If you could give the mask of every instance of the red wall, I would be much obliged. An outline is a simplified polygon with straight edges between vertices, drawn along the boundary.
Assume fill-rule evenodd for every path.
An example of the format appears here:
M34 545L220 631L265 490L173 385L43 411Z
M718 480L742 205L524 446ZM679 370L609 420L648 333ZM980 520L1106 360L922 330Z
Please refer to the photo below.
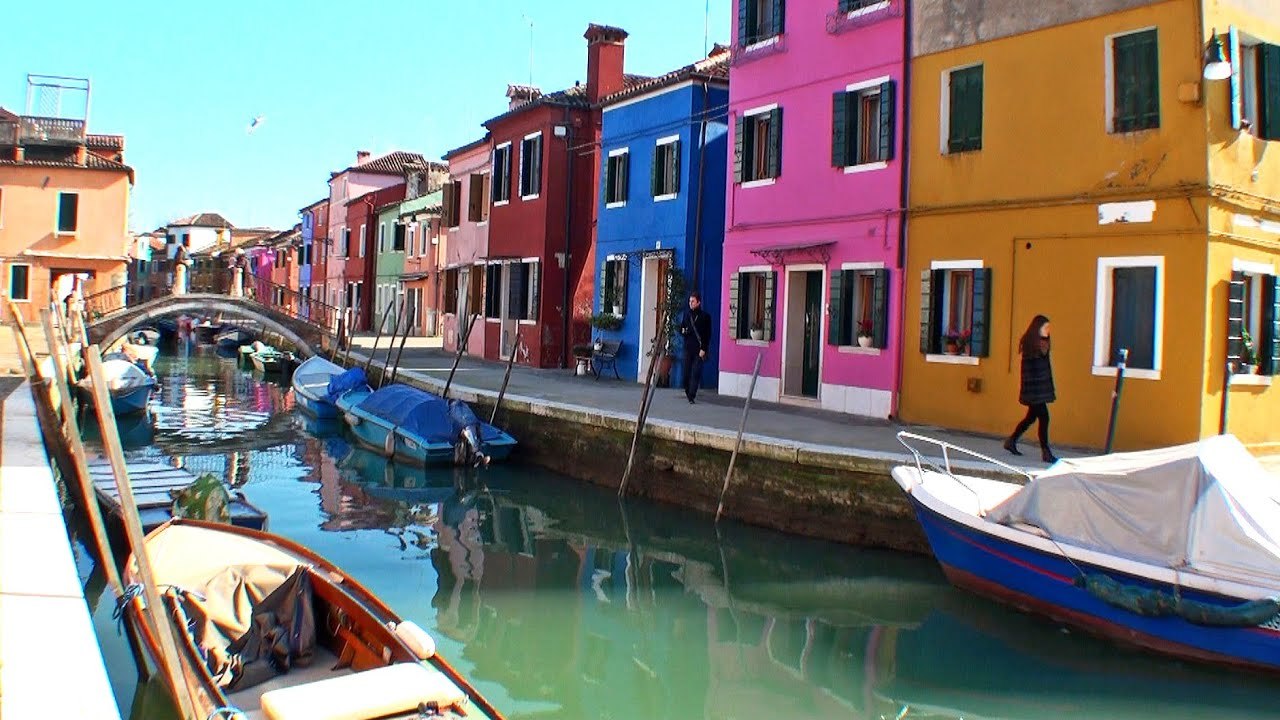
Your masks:
M377 216L376 209L390 203L404 200L407 186L402 183L394 186L367 193L347 204L347 226L351 231L351 256L347 261L344 276L344 283L363 282L360 304L361 312L357 324L357 329L366 330L374 326L373 307L375 293L374 282L374 271L376 267L376 238ZM359 257L360 224L365 224L365 257Z

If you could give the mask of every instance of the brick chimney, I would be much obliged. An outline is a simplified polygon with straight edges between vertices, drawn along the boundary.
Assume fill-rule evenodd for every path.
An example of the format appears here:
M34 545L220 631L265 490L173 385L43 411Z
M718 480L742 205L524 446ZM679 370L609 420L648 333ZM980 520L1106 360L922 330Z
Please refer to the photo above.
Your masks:
M371 155L370 151L364 150L358 150L356 153L356 164L359 165L363 164L368 161Z
M513 109L541 97L542 93L537 87L524 85L516 85L508 84L506 95L509 100L509 110Z
M78 165L83 166L87 164L87 159L88 153L86 145L77 145L75 152L75 163Z
M594 24L590 24L583 37L588 41L587 98L590 103L596 104L601 98L624 89L624 53L625 43L628 33L620 28Z

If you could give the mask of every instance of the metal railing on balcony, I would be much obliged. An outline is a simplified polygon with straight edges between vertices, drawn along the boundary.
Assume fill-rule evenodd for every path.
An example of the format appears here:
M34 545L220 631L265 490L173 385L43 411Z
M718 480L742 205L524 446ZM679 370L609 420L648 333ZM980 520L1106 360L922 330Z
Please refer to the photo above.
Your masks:
M21 143L80 144L85 141L86 123L82 120L28 116L22 116L19 121L19 139Z

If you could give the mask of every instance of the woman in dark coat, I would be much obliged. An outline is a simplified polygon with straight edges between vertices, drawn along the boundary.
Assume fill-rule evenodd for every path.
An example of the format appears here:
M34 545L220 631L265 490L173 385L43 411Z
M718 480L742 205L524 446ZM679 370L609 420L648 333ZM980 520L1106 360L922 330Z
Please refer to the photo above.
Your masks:
M1011 436L1004 442L1004 448L1014 455L1023 455L1016 446L1020 437L1034 423L1038 421L1038 433L1043 461L1054 464L1057 460L1050 448L1048 436L1049 421L1048 404L1053 402L1056 398L1050 358L1050 337L1049 318L1037 314L1020 340L1021 366L1021 378L1019 402L1028 408L1026 416L1019 422Z

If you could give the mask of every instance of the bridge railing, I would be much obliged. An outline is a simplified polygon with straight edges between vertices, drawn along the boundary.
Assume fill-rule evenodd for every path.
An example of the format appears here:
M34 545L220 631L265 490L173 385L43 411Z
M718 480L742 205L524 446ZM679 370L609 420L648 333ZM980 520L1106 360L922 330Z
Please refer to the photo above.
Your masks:
M121 285L117 285L88 295L83 298L85 316L91 321L127 306L129 302L130 285L126 283Z

